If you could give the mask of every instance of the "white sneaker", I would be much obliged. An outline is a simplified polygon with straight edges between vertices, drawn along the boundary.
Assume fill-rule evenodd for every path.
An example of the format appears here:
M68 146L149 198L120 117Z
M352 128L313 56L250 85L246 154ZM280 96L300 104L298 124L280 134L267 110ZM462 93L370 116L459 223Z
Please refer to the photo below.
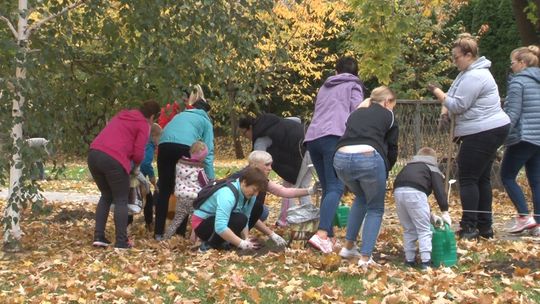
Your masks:
M128 210L128 214L131 215L140 213L142 210L142 202L137 200L135 204L127 204ZM116 204L111 204L110 208L110 212L113 213L114 213L115 205Z
M531 229L535 227L536 227L536 223L533 217L528 215L526 216L520 216L516 217L514 226L508 229L508 232L513 233L520 233L525 230Z
M367 269L369 267L375 267L380 266L379 264L373 261L371 257L370 257L368 261L365 261L361 259L358 262L358 266L362 268Z
M357 258L359 258L361 255L356 246L355 246L351 249L347 249L346 247L342 247L339 253L340 256L346 259Z
M314 234L309 240L308 243L316 249L317 249L324 253L331 253L333 250L332 243L329 238L324 239L320 238L318 234Z
M141 212L142 210L142 202L138 200L134 203L136 204L127 204L128 210L128 212L131 216L133 214L137 214Z

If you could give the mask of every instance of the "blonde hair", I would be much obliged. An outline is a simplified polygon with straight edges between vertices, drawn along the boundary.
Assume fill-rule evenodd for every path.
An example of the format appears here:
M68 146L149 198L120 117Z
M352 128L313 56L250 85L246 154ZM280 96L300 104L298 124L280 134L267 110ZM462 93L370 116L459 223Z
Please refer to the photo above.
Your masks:
M197 141L193 143L190 148L190 154L195 154L198 152L203 151L207 149L207 147L205 143L201 141Z
M540 49L538 46L534 45L529 45L531 46L517 48L511 52L511 58L513 57L517 60L523 62L528 67L534 66L538 66L539 64Z
M206 101L204 95L204 93L201 86L198 84L196 85L195 85L193 90L192 90L188 99L188 104L192 105L197 101L201 99L204 101Z
M248 159L249 165L265 164L270 163L273 161L272 157L268 152L264 151L260 151L256 150L258 151L254 151L249 154Z
M416 155L423 156L429 156L437 158L437 153L433 148L429 147L423 147L419 149Z
M469 53L471 54L473 58L477 58L479 53L478 43L477 42L476 38L469 33L461 33L463 34L459 34L457 39L453 42L452 48L459 48L463 55Z
M384 102L387 101L395 102L396 100L396 96L394 92L389 88L385 86L379 86L372 91L369 98L364 101L367 103L375 103L379 104Z

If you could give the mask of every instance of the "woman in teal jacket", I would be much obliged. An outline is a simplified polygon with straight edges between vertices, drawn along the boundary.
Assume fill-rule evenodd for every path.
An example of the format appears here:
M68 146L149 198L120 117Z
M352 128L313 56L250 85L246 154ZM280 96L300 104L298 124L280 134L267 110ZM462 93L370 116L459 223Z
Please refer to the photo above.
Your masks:
M214 156L214 141L213 126L208 115L210 108L209 104L203 99L200 99L193 104L194 109L186 110L176 115L164 128L159 141L157 159L157 165L159 180L158 184L159 192L156 207L155 230L155 238L162 241L165 225L169 198L172 193L174 188L176 163L183 156L190 158L190 147L196 141L203 141L208 148L208 154L204 160L205 172L209 179L214 179L215 177L213 166ZM187 221L184 221L178 230L181 234L185 234L186 225Z
M211 248L222 248L225 242L241 249L256 249L258 244L249 238L249 218L259 192L266 191L268 181L266 175L260 170L254 167L248 167L239 179L232 182L232 185L238 192L237 196L230 187L225 186L218 190L203 203L198 209L194 211L192 218L192 226L196 234L202 241L207 243Z
M514 226L508 230L512 233L519 233L528 229L532 230L533 235L540 235L540 187L540 74L539 61L540 49L536 46L516 48L511 54L511 69L515 73L509 83L507 96L503 108L510 118L511 122L511 128L510 133L505 143L506 148L501 166L501 179L507 193L517 209L518 214ZM526 199L521 188L516 182L516 178L522 167L525 167L527 177L531 190L535 217L530 215Z

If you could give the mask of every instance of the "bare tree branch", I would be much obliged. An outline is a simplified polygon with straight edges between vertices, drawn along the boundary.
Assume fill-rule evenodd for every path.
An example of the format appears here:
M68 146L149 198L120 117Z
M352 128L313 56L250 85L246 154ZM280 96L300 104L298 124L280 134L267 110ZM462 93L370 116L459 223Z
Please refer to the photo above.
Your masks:
M0 14L0 19L5 21L7 24L7 25L12 32L16 40L18 37L18 33L9 19L1 15Z
M80 6L84 4L88 0L80 0L64 8L59 12L55 14L53 14L38 21L37 21L30 26L25 30L25 34L30 35L32 31L36 30L37 29L42 25L47 22L63 14Z

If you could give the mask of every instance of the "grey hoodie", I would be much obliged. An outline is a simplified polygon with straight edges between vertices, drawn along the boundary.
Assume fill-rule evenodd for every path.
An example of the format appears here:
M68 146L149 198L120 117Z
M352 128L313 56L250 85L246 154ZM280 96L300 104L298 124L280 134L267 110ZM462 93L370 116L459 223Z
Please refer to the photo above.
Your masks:
M455 118L456 123L454 133L455 136L461 136L474 134L500 127L510 123L510 119L504 112L501 107L498 88L492 75L489 70L491 62L484 57L480 57L465 70L459 73L448 91L444 104Z
M540 68L536 67L529 67L515 74L509 82L507 95L504 105L504 110L510 118L512 125L509 135L505 144L507 146L515 144L521 141L525 141L540 146Z

